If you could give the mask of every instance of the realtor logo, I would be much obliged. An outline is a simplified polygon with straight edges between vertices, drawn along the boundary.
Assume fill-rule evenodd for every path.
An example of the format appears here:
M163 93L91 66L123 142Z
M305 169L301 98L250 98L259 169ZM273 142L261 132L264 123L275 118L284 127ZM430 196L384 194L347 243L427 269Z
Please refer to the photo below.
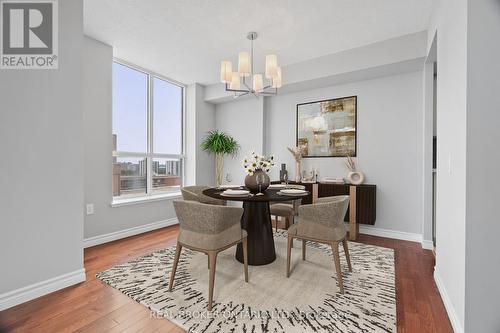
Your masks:
M0 0L0 17L1 23L0 44L1 48L0 57L0 69L58 69L58 31L57 0L27 0L29 1Z

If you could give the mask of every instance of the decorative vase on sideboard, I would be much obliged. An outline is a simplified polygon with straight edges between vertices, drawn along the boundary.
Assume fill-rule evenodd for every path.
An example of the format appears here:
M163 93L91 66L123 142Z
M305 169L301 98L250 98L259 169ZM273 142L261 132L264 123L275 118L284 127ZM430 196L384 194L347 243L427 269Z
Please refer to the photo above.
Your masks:
M357 171L352 171L348 173L347 178L348 182L351 184L355 185L359 185L363 183L365 179L365 176L363 172Z
M259 191L259 186L256 179L258 175L263 175L264 180L262 184L261 185L261 191L263 192L269 187L270 183L270 179L266 172L260 169L255 171L252 175L247 175L245 178L245 186L253 193L258 193Z
M280 175L280 181L283 182L288 179L288 171L286 169L286 164L281 164L281 169L279 173Z

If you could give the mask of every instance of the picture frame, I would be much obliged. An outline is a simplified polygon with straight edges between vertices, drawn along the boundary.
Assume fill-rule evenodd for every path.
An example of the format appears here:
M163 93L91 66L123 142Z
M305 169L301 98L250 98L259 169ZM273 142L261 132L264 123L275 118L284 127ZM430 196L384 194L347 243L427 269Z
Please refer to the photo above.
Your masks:
M301 103L296 105L296 146L304 146L303 158L336 157L357 157L357 95L351 96Z

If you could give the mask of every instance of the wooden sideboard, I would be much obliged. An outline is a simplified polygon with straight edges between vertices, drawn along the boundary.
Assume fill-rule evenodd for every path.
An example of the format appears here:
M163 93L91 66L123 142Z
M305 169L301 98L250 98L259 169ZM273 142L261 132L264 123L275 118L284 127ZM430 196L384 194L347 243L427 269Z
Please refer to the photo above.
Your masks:
M349 236L350 240L356 240L359 229L359 224L363 224L374 225L376 220L376 185L367 184L357 185L348 184L304 183L290 182L290 184L297 184L304 185L310 193L310 195L302 199L302 204L310 204L315 202L317 198L341 195L350 195L350 203L344 221L349 222Z

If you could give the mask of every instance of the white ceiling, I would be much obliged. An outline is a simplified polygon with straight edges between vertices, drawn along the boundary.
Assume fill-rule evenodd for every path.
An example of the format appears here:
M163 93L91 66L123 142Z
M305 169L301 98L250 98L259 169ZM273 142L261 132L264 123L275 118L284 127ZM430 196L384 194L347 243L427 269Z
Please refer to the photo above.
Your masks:
M286 65L399 36L427 29L429 19L434 0L215 0L84 0L84 28L87 35L114 46L115 56L149 69L186 84L197 82L206 84L218 82L220 61L227 59L236 62L238 51L249 49L250 45L246 37L247 31L258 31L259 37L255 42L255 66L258 71L262 71L265 54L277 53L279 65Z

